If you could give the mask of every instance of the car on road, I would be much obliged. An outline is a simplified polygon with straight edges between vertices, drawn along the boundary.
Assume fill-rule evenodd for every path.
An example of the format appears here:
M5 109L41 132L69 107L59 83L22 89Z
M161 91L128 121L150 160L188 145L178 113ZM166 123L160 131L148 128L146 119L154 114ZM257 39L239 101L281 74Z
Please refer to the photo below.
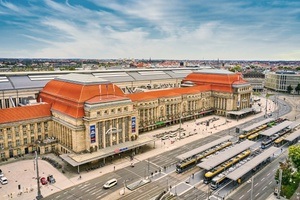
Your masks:
M2 185L4 185L8 183L8 181L6 177L4 176L0 178L0 181Z
M108 189L116 185L117 185L117 179L113 178L115 179L112 179L106 182L103 186L104 189Z

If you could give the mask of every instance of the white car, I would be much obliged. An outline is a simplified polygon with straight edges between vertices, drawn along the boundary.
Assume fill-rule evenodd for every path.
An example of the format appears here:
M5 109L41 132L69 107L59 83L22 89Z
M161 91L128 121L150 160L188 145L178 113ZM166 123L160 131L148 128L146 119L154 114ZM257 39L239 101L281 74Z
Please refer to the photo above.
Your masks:
M4 176L0 178L0 181L2 185L4 185L8 183L8 181L6 177Z
M117 185L117 179L113 178L115 179L112 179L106 182L103 186L104 189L108 189L116 185Z

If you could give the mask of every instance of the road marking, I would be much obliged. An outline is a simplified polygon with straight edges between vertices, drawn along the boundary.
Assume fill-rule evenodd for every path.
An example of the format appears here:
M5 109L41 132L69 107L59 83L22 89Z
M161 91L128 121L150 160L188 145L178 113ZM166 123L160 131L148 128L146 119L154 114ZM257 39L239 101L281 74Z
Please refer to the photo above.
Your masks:
M75 187L70 190L72 191L76 188Z
M266 185L262 190L264 190L268 187Z
M245 196L243 194L239 199L241 199Z
M63 193L64 195L69 192L67 191Z
M272 171L274 172L274 171L278 169L273 169Z
M107 192L104 193L96 198L97 199L99 199L103 196L107 194Z
M272 181L270 181L269 184L270 186L272 183Z
M248 193L252 190L250 189L246 192Z
M56 199L60 197L62 195L58 195L56 198Z
M84 191L88 192L96 188L96 186L95 186L93 187L92 187Z
M261 181L262 181L266 178L262 178Z
M269 176L271 174L269 173L266 175Z
M254 196L256 197L261 193L258 193Z
M259 184L257 183L253 186L257 186Z

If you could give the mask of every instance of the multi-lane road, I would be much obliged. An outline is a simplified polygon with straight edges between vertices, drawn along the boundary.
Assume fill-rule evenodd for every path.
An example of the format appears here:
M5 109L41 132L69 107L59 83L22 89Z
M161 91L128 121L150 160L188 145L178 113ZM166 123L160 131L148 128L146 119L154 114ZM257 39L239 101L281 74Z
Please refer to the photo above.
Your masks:
M168 151L146 160L140 161L135 163L134 167L128 167L121 169L112 172L72 187L44 198L48 199L100 199L114 192L120 191L125 185L129 185L150 175L151 179L151 182L133 191L127 193L121 198L125 200L144 199L153 199L158 195L165 190L169 190L173 194L177 194L177 199L201 199L206 198L211 192L208 185L202 184L203 171L198 168L197 167L182 174L177 174L175 171L175 164L177 161L176 157L181 154L208 143L221 137L228 134L235 135L235 128L236 127L221 131L208 137L203 138L175 149ZM264 199L273 192L274 186L274 174L278 165L278 159L270 164L261 171L259 176L255 176L254 181L255 192L252 194L255 199ZM250 198L249 188L252 184L243 184L242 186L235 190L233 195L226 198L244 200ZM287 105L284 101L278 99L279 112L273 112L274 117L281 116L291 111L291 107ZM118 185L108 190L103 189L102 187L105 182L112 178L118 178ZM241 128L246 127L255 122L260 121L264 118L261 117L247 122L241 125ZM163 170L159 172L162 168ZM194 174L193 179L192 174Z

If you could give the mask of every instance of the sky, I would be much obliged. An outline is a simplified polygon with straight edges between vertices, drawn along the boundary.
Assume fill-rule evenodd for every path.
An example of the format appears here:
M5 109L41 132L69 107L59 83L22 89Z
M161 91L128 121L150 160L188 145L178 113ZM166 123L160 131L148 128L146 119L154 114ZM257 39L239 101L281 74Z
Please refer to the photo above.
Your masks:
M122 59L126 58L145 59L211 60L300 60L300 0L294 0L189 0L63 0L0 0L0 58L71 58L94 59Z

